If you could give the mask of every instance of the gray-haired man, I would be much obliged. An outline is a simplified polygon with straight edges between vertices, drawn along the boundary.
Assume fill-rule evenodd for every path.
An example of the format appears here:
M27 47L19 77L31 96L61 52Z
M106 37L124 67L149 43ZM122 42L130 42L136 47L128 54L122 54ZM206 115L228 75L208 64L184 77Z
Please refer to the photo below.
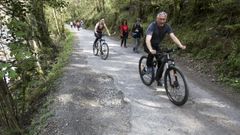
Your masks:
M181 48L184 49L186 48L175 35L173 32L171 27L166 23L167 21L167 13L165 12L161 12L157 14L156 21L152 22L148 27L146 34L146 43L148 55L147 64L148 67L152 67L153 66L152 63L154 57L154 53L155 55L157 51L158 53L160 50L161 45L160 44L161 42L164 38L167 33L173 41ZM163 85L162 84L160 80L162 76L163 70L159 66L157 72L156 81L157 81L159 86ZM162 63L158 63L159 65ZM147 68L150 69L152 68Z

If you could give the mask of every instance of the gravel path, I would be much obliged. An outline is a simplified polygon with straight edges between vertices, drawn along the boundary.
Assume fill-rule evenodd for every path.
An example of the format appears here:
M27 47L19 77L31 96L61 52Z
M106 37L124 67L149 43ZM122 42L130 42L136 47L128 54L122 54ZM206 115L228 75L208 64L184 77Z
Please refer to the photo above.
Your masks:
M218 87L211 86L211 82L199 81L199 77L188 72L182 64L181 69L186 73L190 91L190 96L188 101L183 107L178 107L172 104L168 99L163 88L154 85L150 87L145 86L141 81L138 72L138 60L142 54L134 54L131 47L127 48L120 48L120 42L112 39L105 38L110 47L110 55L108 59L104 61L92 54L92 46L94 38L92 31L84 30L77 31L71 30L75 33L76 41L70 62L65 68L63 77L58 81L59 85L56 95L56 101L52 106L56 115L48 120L48 126L42 131L42 135L53 134L62 135L238 135L240 132L240 109L232 101L211 89L217 89Z

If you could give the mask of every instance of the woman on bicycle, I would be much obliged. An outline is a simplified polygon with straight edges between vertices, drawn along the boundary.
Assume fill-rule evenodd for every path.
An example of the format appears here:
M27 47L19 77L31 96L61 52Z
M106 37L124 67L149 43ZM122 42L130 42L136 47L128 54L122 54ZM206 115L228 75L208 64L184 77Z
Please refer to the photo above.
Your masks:
M103 30L104 30L105 27L109 36L110 36L110 35L109 31L105 23L104 19L101 19L95 26L94 33L96 38L94 42L94 46L98 40L101 39Z
M154 56L155 53L160 51L160 44L161 42L164 38L167 33L173 41L181 48L184 49L186 48L175 35L173 32L171 27L166 23L167 21L167 13L165 12L161 12L157 14L156 21L152 22L148 27L146 35L145 47L145 51L148 53L147 64L148 70L151 70L153 65L152 64ZM157 81L159 86L162 86L161 79L163 71L163 69L160 69L161 62L159 62L159 65L157 71L156 81Z

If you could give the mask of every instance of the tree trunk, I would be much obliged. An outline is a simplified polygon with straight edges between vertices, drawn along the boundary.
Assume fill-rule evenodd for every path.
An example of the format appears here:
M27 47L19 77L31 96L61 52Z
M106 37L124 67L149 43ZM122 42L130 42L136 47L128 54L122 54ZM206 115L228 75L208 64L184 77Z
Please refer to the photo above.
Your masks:
M1 109L0 116L0 122L4 125L2 125L5 129L9 130L15 134L13 135L19 135L23 134L21 128L20 128L18 120L17 120L14 107L16 105L13 102L11 95L8 91L9 91L8 87L7 87L5 79L1 78L0 81L0 111Z
M55 23L59 37L61 35L59 27L59 23L58 22L56 12L54 8L53 10L53 14L55 22Z
M97 10L97 12L98 12L102 11L100 9L100 5L98 4L100 4L99 0L95 0L95 2L94 0L95 6Z
M44 5L42 0L32 0L32 2L33 12L32 10L33 15L35 18L37 24L37 28L39 33L39 39L42 43L44 47L50 47L52 49L51 54L52 58L55 58L58 51L56 47L53 43L50 37L49 30L48 32L48 28L45 18L44 9Z
M102 7L104 14L105 12L105 0L102 0Z
M138 12L139 10L138 15L138 17L142 19L140 20L147 20L146 11L147 10L146 7L150 2L148 1L140 1L142 2L137 2L138 4L138 9L139 7Z

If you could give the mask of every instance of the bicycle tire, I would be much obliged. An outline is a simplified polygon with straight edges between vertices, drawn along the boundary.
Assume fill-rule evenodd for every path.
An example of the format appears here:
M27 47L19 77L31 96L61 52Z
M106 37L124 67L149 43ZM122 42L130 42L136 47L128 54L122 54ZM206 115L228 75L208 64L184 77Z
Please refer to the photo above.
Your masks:
M98 55L100 42L98 41L97 40L96 44L93 45L93 53L96 57Z
M145 60L147 61L147 56L142 56L139 61L139 67L138 65L139 69L139 74L142 81L146 86L149 86L153 83L155 74L153 66L150 73L148 73L145 71L143 70L147 68L147 66ZM146 78L149 78L149 80L146 80ZM145 77L143 76L148 75Z
M101 52L100 50L101 54L101 58L104 60L106 60L108 58L109 54L109 48L107 43L102 43L101 48Z
M166 71L164 75L164 86L168 97L170 101L174 104L178 106L181 106L185 104L188 99L189 91L188 87L187 82L183 74L178 68L174 66L170 66ZM177 100L177 97L175 98L174 96L180 96L178 95L173 95L171 91L170 93L170 88L175 89L179 89L180 87L180 85L183 85L184 87L184 92L183 92L184 94L180 100ZM171 72L175 72L174 73L173 77L171 77ZM174 78L176 79L172 85L172 81ZM173 90L173 93L176 94L176 90ZM182 80L181 84L180 83L180 79L179 81L180 77ZM178 93L181 90L177 90ZM168 84L169 81L169 86Z

